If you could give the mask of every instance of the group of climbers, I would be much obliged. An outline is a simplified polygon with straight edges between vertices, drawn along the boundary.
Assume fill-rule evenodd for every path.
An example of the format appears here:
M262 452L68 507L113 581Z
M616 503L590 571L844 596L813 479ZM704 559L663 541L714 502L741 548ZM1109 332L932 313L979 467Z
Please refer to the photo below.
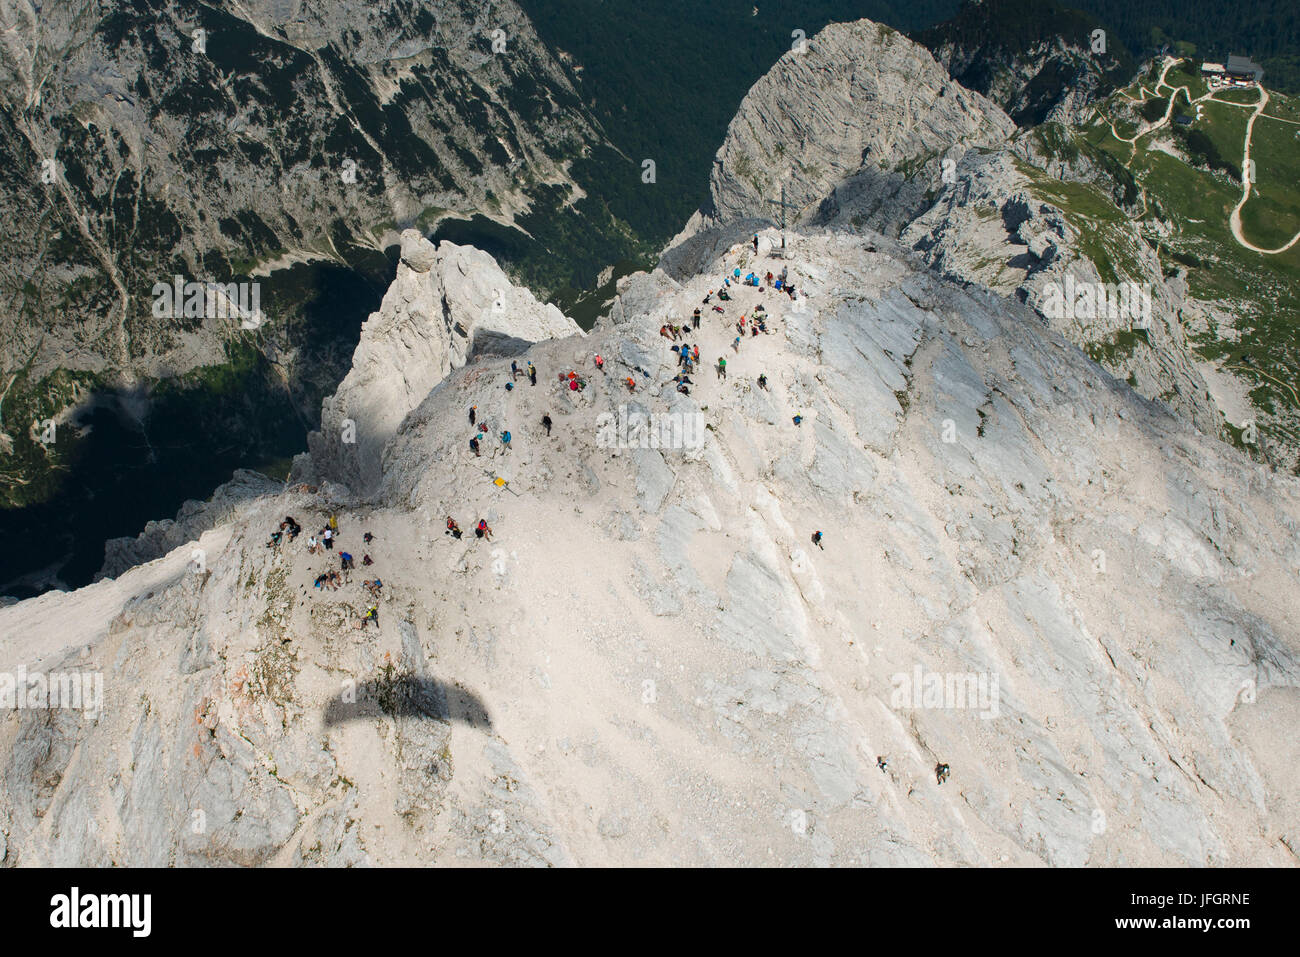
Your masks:
M469 447L476 457L482 454L481 440L490 432L486 422L482 422L477 424L477 430L471 437L469 441ZM498 435L502 452L508 451L512 449L511 443L512 435L509 430L501 430ZM470 424L475 424L477 416L476 406L471 406L469 413Z
M446 516L446 530L445 534L449 534L454 538L458 540L462 537L462 531L452 516ZM485 519L480 519L475 529L475 533L476 537L491 540L491 529Z
M339 567L324 569L313 578L314 589L336 591L341 587L350 583L350 573L355 569L355 558L348 550L339 549ZM323 544L325 550L333 551L333 547L339 536L338 515L332 512L318 534L309 535L306 541L306 549L309 555L319 555ZM278 546L284 533L288 533L288 541L293 542L302 531L301 525L291 516L286 516L268 544ZM378 628L378 609L376 605L371 605L357 627L363 627L372 620ZM365 581L364 586L372 597L379 598L382 582L377 578ZM368 548L375 540L375 536L368 531L363 534L363 542ZM363 567L373 565L374 561L368 553L363 553L362 560Z
M768 270L761 278L754 270L742 276L741 267L735 266L729 276L724 276L721 286L715 291L710 289L703 299L702 306L710 306L715 293L720 302L732 302L732 297L729 291L734 283L766 292L768 288L784 293L792 300L796 299L796 289L789 281L787 268L783 267L779 276ZM742 340L747 337L752 338L772 333L768 326L768 314L764 304L758 303L749 315L742 314L733 326L736 333L731 342L732 350L738 355ZM718 380L727 381L727 359L719 356L715 369ZM766 374L762 372L756 379L759 389L770 392ZM812 543L824 551L822 531L818 530L812 534ZM699 328L701 309L697 306L692 315L692 325ZM754 234L751 241L754 252L758 254L759 244L758 235ZM794 425L799 426L804 418L802 414L795 414L792 419ZM725 315L725 308L720 305L712 305L712 311ZM679 382L678 390L686 392L679 375L674 381Z
M478 426L469 440L469 447L476 457L482 456L482 440L490 431L486 422L478 422L477 405L470 405L468 412L470 426ZM510 379L506 384L507 391L512 391L515 379L522 375L528 378L532 386L537 386L538 370L531 360L527 361L526 366L521 368L517 360L512 360L510 366ZM587 384L573 370L566 374L560 372L560 381L567 382L573 391L580 391ZM497 433L502 453L512 450L511 442L512 434L508 429L503 429ZM603 361L597 356L597 367L603 369Z
M537 372L535 367L530 360L525 371L520 369L516 360L512 360L511 365L511 383L521 375L527 375L532 386L536 386L537 382Z
M677 366L687 374L694 371L694 366L699 360L699 350L698 345L692 346L686 343L679 345L673 345L669 348L677 357Z
M587 387L587 382L575 370L571 370L567 373L559 373L559 380L562 385L566 385L570 391L577 392L583 391ZM596 364L603 370L603 359Z
M736 266L715 291L710 289L686 323L662 322L658 333L670 342L669 348L676 358L677 373L668 381L679 394L688 395L695 384L691 377L700 362L700 345L684 341L684 332L701 330L703 306L725 316L727 312L721 303L735 302L733 283L766 293L769 289L786 293L792 300L797 296L784 268L778 277L768 270L762 277L754 269L742 276L742 270ZM768 311L761 301L749 312L740 315L734 324L735 334L732 339L733 352L738 355L742 339L771 334ZM475 455L481 455L481 442L490 432L486 422L478 423L476 406L470 406L469 422L478 429L468 443ZM562 389L567 386L569 392L583 392L588 384L575 369L556 374ZM517 361L511 361L508 389L522 375L527 375L532 384L536 386L537 370L530 360L523 369ZM630 394L638 392L638 381L633 372L641 372L648 378L650 374L638 366L623 363L629 370L622 383ZM474 528L475 537L492 541L492 530L486 519L480 518ZM463 533L454 519L449 515L446 519L446 533L459 541ZM718 381L727 380L727 358L719 355L715 368ZM602 376L607 374L606 357L596 352L591 360ZM498 434L503 452L511 450L511 432L502 429ZM541 424L547 436L551 436L554 425L550 413L541 416ZM759 389L770 392L767 375L761 372L756 379ZM818 530L812 533L812 543L824 550L822 531ZM798 427L803 415L795 414L792 421ZM758 239L754 236L754 250L758 251ZM719 304L712 303L715 296Z
M276 531L272 533L266 545L269 549L279 547L287 531L289 542L293 542L303 529L292 516L286 516Z
M342 579L337 570L331 570L322 573L315 578L314 583L314 587L318 589L329 588L336 591L342 583Z

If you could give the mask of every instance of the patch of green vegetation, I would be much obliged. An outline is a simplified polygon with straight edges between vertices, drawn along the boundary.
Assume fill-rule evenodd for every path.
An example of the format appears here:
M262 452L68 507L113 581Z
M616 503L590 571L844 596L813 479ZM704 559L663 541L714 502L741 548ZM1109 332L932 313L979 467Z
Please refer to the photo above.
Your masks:
M1202 102L1202 117L1196 126L1196 130L1203 132L1213 145L1212 155L1216 155L1227 162L1237 163L1241 157L1248 111L1240 108L1210 101ZM1238 180L1241 171L1236 166Z
M54 419L65 410L88 400L101 383L95 373L58 370L35 382L31 382L26 368L13 377L0 403L0 426L8 446L0 446L0 508L11 509L46 501L55 493L65 476L76 463L76 428L70 423L59 424Z
M737 176L743 179L761 193L766 192L767 184L759 179L756 173L748 155L742 153L733 160L732 169Z
M1251 197L1241 211L1243 232L1250 241L1264 248L1277 248L1289 241L1300 229L1300 139L1295 136L1300 127L1261 116L1254 123L1251 154L1255 169L1254 186Z
M1108 339L1088 344L1085 349L1086 354L1096 362L1106 368L1113 368L1120 365L1133 354L1139 346L1150 348L1149 333L1144 329L1128 329L1119 331Z
M1093 126L1083 133L1090 143L1126 163L1145 192L1149 205L1174 231L1155 240L1166 263L1185 266L1190 295L1202 301L1223 303L1240 318L1232 329L1219 329L1211 316L1208 328L1188 329L1193 348L1203 358L1218 363L1252 384L1252 402L1281 418L1263 417L1258 425L1260 445L1277 440L1297 444L1286 423L1300 408L1290 384L1300 378L1300 350L1295 339L1300 317L1295 291L1300 285L1300 245L1281 255L1260 255L1239 245L1229 231L1228 218L1240 197L1240 159L1248 109L1221 103L1204 102L1202 119L1190 128L1173 128L1176 141L1188 158L1188 162L1140 143L1136 152L1115 140L1104 126ZM1256 121L1251 153L1256 162L1257 190L1242 211L1243 230L1257 245L1282 245L1300 226L1300 152L1294 147L1294 126L1261 117ZM1297 108L1294 99L1276 93L1268 110L1287 120ZM1109 350L1100 347L1092 351L1105 358ZM1257 455L1260 448L1241 445Z
M940 151L934 150L905 159L894 165L894 171L899 173L906 179L910 180L922 169L940 155Z
M1041 152L1050 157L1068 163L1073 163L1078 159L1080 151L1073 133L1061 123L1049 122L1034 128L1030 133Z
M1069 181L1055 180L1037 169L1017 160L1017 168L1034 182L1036 192L1048 198L1066 213L1084 217L1098 222L1113 223L1126 222L1127 218L1107 195L1092 185Z
M1207 83L1200 74L1200 61L1191 59L1185 60L1171 68L1166 75L1166 84L1174 88L1185 87L1187 96L1191 99L1196 99L1209 91ZM1184 99L1181 94L1179 100Z
M1147 122L1152 123L1163 118L1168 109L1169 101L1167 97L1148 99L1138 107L1138 112Z
M1202 130L1193 128L1175 127L1175 135L1181 148L1193 165L1202 165L1213 171L1219 171L1240 182L1242 173L1238 165L1222 156L1215 141Z
M1224 89L1215 92L1215 99L1229 103L1254 106L1257 102L1260 96L1255 89Z
M1137 252L1133 247L1133 240L1126 226L1128 220L1109 195L1096 185L1053 179L1035 168L1017 161L1018 168L1033 181L1035 192L1058 207L1079 232L1078 246L1081 252L1095 265L1102 280L1113 284L1126 279L1141 279L1143 275Z
M1139 125L1135 122L1125 117L1121 116L1113 119L1113 126L1118 137L1128 140L1133 138L1139 131Z

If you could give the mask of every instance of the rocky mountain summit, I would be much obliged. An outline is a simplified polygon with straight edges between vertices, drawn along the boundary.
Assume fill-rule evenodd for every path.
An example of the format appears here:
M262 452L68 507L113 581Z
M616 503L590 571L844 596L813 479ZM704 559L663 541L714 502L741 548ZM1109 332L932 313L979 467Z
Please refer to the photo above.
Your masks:
M489 254L443 241L436 247L413 229L402 233L402 254L396 277L378 310L365 322L350 371L335 394L323 404L320 430L309 435L310 455L300 459L296 480L315 480L324 475L361 493L375 492L382 478L382 452L404 419L447 374L479 355L519 355L537 340L582 335L578 326L552 305L538 302L528 290L514 286Z
M957 84L924 48L881 24L864 20L830 25L801 46L787 52L744 98L715 160L710 183L710 200L695 221L715 226L746 217L779 218L774 202L784 187L796 221L813 212L837 190L844 189L857 197L861 223L889 231L923 208L929 178L939 179L944 157L955 162L969 149L998 146L1014 132L1015 126L995 104Z
M433 345L415 344L411 290L453 286L460 265L471 315L490 317L496 273L469 251L407 243L407 265L356 358L372 388L401 377L398 406L432 383L383 448L382 482L372 494L329 476L241 502L231 517L169 555L68 595L51 594L0 609L0 670L103 673L103 700L94 712L15 710L0 719L0 858L12 864L1175 864L1297 864L1294 722L1300 715L1300 622L1292 595L1300 569L1300 483L1263 469L1109 375L1022 304L933 276L889 237L812 228L792 233L786 261L770 258L776 232L724 247L695 274L639 273L621 281L617 307L587 335L541 339L518 354L539 369L538 385L511 378L508 356L474 350L474 335L445 338L439 373L423 371ZM338 590L312 586L339 552L308 553L305 540L332 515L358 564ZM702 360L683 394L664 324L680 324ZM723 277L785 268L797 295L733 282L729 300L717 300ZM535 336L525 297L502 289L521 313L492 326L498 341ZM481 457L468 449L470 405L488 428ZM290 514L306 532L270 548L266 538ZM761 303L768 332L732 340ZM382 578L380 600L361 585ZM481 517L491 538L469 534Z
M702 226L749 217L770 223L780 216L772 201L784 181L794 221L842 230L877 229L904 242L941 274L1019 298L1038 309L1041 318L1147 397L1164 403L1208 434L1221 435L1225 416L1214 400L1183 330L1183 317L1205 307L1189 299L1184 281L1169 275L1139 216L1136 196L1123 193L1124 172L1084 155L1063 156L1052 149L1051 133L1021 131L996 103L959 85L924 47L868 20L830 26L810 40L806 52L790 52L750 91L718 152L711 181L711 198L660 264L668 268L685 253L685 241ZM1067 277L1081 287L1137 283L1149 294L1149 310L1144 315L1052 313L1045 305L1050 292L1062 290ZM1117 208L1102 227L1078 215L1066 199L1074 194L1060 183L1114 186Z

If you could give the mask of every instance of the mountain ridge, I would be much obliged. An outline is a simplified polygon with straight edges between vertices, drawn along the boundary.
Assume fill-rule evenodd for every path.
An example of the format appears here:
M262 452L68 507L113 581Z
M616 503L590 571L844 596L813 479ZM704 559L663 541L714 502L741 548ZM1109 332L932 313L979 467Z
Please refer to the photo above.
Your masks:
M407 414L385 453L384 488L371 498L329 480L256 497L199 540L109 582L0 609L0 628L27 641L4 645L4 668L105 670L106 702L95 718L19 711L0 724L7 786L0 798L6 864L591 864L1171 864L1296 863L1286 773L1269 757L1300 696L1294 610L1284 599L1299 572L1300 482L1267 471L1132 392L1014 302L926 275L887 237L792 231L786 261L797 298L737 286L723 317L709 311L695 339L706 362L726 350L736 312L766 304L770 334L746 337L723 379L700 370L689 396L676 392L661 323L684 314L731 269L763 269L779 235L764 229L757 248L738 242L682 284L659 271L622 280L618 307L589 334L534 343L525 354L540 370L539 386L512 382L505 358L484 357L453 371ZM314 575L338 563L306 552L304 538L335 513L342 548L373 555L384 597L368 599L355 572L338 592L311 588ZM623 407L645 415L706 416L701 447L653 447L631 433L609 445L599 417ZM999 679L978 707L906 690L915 674ZM440 534L448 512L469 529L481 515L494 532L490 543ZM263 540L286 513L304 521L304 535L268 549ZM464 446L471 403L489 428L483 459ZM377 630L359 625L369 603L380 608ZM515 432L510 451L491 438L502 426ZM567 388L570 367L586 387Z
M319 439L278 489L239 488L118 553L159 556L85 588L0 607L0 673L99 674L105 697L91 709L13 709L0 718L0 862L10 865L294 865L1297 866L1294 723L1300 716L1300 623L1292 596L1300 570L1300 479L1253 461L1169 402L1142 395L1017 296L938 267L937 251L967 256L968 240L927 248L899 216L892 235L852 220L882 212L875 178L820 198L782 236L751 192L738 220L692 220L655 269L618 278L612 306L585 336L505 278L488 254L407 234L399 273L355 352L355 370L321 415L333 433L357 408L355 453ZM1080 238L1030 195L1006 197L990 227L999 244L1015 232L1045 269ZM955 162L951 195L983 195L1030 175L1022 154L974 147ZM913 43L856 25L909 62L927 63ZM928 130L911 161L943 176ZM699 346L699 362L681 382L680 342ZM1012 129L993 103L976 130ZM335 549L308 550L312 537L337 524ZM536 385L509 364L536 365Z

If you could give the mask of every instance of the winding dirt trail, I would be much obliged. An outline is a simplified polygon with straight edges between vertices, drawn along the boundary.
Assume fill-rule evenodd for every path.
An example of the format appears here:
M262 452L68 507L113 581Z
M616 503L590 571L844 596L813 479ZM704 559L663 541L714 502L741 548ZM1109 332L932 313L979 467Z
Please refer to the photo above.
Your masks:
M1243 247L1259 254L1274 255L1288 251L1300 241L1300 230L1284 245L1272 249L1262 248L1250 242L1244 235L1240 212L1250 197L1253 181L1250 154L1254 123L1264 112L1270 100L1267 90L1259 84L1259 96L1247 121L1243 145L1242 172L1242 195L1229 216L1228 224L1234 239ZM1138 89L1143 94L1140 100L1121 92L1124 97L1132 102L1144 103L1148 96L1159 97L1162 86L1170 90L1168 106L1163 117L1134 133L1132 137L1121 137L1116 130L1113 120L1109 121L1110 130L1115 139L1128 144L1135 153L1139 139L1170 123L1177 95L1181 92L1190 106L1207 101L1248 109L1252 105L1217 99L1213 90L1193 99L1187 86L1174 87L1166 81L1168 71L1183 60L1167 56L1163 62L1161 72L1153 91L1143 86ZM1278 117L1267 117L1285 122L1291 122Z
M1259 85L1260 96L1247 122L1243 151L1242 166L1242 195L1229 217L1229 225L1234 238L1240 245L1257 253L1273 255L1285 252L1300 242L1300 230L1285 244L1273 249L1262 248L1255 245L1244 237L1240 215L1242 209L1250 197L1253 180L1250 153L1253 128L1256 119L1262 114L1270 99L1268 91Z

